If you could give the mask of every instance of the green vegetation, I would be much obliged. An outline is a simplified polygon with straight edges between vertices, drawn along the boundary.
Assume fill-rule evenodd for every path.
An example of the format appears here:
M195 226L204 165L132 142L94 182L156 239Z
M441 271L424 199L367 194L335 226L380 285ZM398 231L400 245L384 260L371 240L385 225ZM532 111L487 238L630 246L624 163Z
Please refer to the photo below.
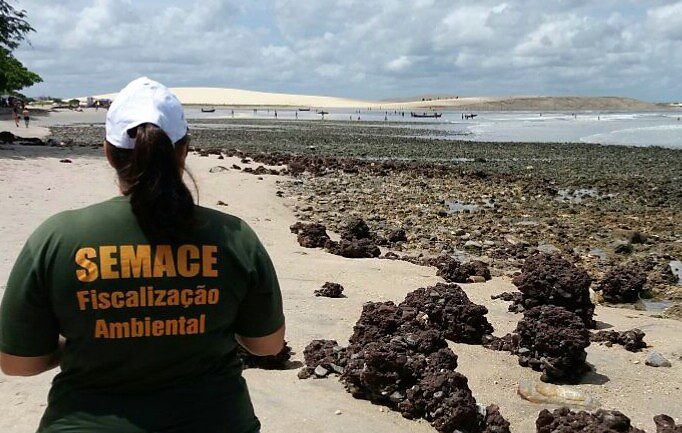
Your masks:
M0 92L7 93L13 93L25 87L41 82L42 78L37 74L28 70L23 64L12 55L12 51L18 47L21 42L25 40L28 33L34 30L31 26L25 19L26 15L26 11L16 9L5 0L0 0Z

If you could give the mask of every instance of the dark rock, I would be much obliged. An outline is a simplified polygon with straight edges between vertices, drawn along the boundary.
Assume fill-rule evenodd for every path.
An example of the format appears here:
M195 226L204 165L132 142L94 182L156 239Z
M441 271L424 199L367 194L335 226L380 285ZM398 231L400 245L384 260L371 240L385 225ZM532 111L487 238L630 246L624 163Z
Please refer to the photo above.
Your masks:
M600 291L605 301L615 303L629 303L636 302L640 297L644 291L644 286L647 280L647 269L642 266L632 263L616 267L608 271L595 288L596 291Z
M286 341L282 349L277 355L265 356L258 356L250 353L240 346L238 346L238 353L243 363L244 368L256 368L270 370L279 370L286 369L291 358L292 351Z
M521 304L522 298L522 292L503 292L496 295L491 295L492 300L500 299L507 302L512 302L515 304ZM510 307L510 311L512 311L511 309Z
M590 338L592 342L607 342L613 344L618 344L624 346L626 350L633 352L637 352L648 345L643 340L645 333L639 329L636 328L631 330L621 332L612 330L604 330L593 333Z
M649 237L645 234L637 231L634 231L628 234L628 241L633 244L643 244L647 242Z
M586 354L585 349L590 343L590 333L578 316L564 308L550 305L543 305L526 310L523 318L517 325L516 332L519 337L519 346L530 350L526 353L517 350L520 365L532 368L543 373L540 379L546 382L555 382L576 383L588 369L586 362Z
M42 139L38 138L26 138L17 136L12 133L8 131L2 131L0 134L0 143L6 143L19 145L30 146L43 146L46 144Z
M485 315L489 312L486 307L471 302L462 288L455 284L438 283L434 286L418 289L408 294L405 299L398 307L415 319L426 314L425 326L433 328L444 333L445 338L458 343L481 344L484 336L493 333L493 328L487 320Z
M380 258L391 260L396 260L400 259L400 256L397 254L393 252L390 251L386 253Z
M389 242L392 243L403 242L407 242L407 238L406 231L401 228L397 228L399 229L394 229L390 231L386 237Z
M519 350L519 338L518 334L509 333L502 337L492 337L488 342L484 343L484 347L492 350L501 351L506 351L512 353L517 353L518 350L520 354L525 354L531 352L525 347L523 351Z
M402 323L402 311L390 300L385 302L369 302L363 305L362 312L353 329L353 333L348 341L353 345L362 345L381 340L384 336L390 336L394 334Z
M321 288L314 291L315 296L327 297L332 298L339 298L343 296L342 294L344 289L343 286L337 283L330 282L326 282Z
M312 248L325 247L325 245L330 239L326 231L326 227L324 225L317 223L309 223L309 224L298 222L290 227L291 232L298 235L297 239L300 245L307 248Z
M371 239L372 235L369 227L363 219L356 217L354 217L349 219L349 220L342 224L340 235L342 240L350 241L362 239Z
M303 351L307 366L298 377L310 377L319 365L329 372L336 365L343 366L342 382L353 396L391 407L408 419L425 418L440 432L509 433L509 425L500 414L496 406L491 406L482 414L468 386L466 377L457 372L457 357L447 346L442 329L454 329L458 335L474 340L476 335L492 329L488 323L481 332L479 314L486 310L466 309L473 305L457 285L442 284L433 288L420 289L412 293L398 306L391 302L370 302L364 305L361 315L354 328L349 345L345 350L337 349L335 341L315 340ZM461 326L454 326L449 320L461 321ZM454 318L457 310L464 316Z
M17 137L12 133L8 131L4 131L0 132L0 142L5 143L13 143Z
M610 246L613 250L614 253L619 254L628 254L632 253L633 249L633 245L628 241L624 240L616 240L610 244Z
M498 405L493 404L486 407L485 424L485 428L481 433L510 433L510 425L508 421L501 415Z
M591 284L591 278L586 272L557 255L538 253L526 259L520 274L513 278L513 282L522 294L521 303L525 310L541 305L554 305L562 307L579 316L588 327L593 328L595 324L593 318L594 306L590 299L589 288Z
M654 417L654 421L657 428L656 433L682 433L682 424L676 424L673 418L667 415L661 414Z
M306 378L311 377L314 373L316 368L321 366L328 371L338 373L339 369L343 369L346 364L346 349L339 346L335 340L313 340L308 344L304 350L304 356L305 366L298 374L299 378Z
M456 283L465 283L470 282L470 277L477 276L483 277L486 281L492 278L487 264L481 261L476 260L470 261L466 263L462 263L450 256L444 255L428 260L429 265L437 267L438 269L437 275L442 277L445 281Z
M378 257L381 253L379 247L371 240L367 238L363 238L361 239L347 240L343 239L339 242L327 240L324 247L327 251L333 254L348 258L371 258Z
M593 415L584 411L574 412L566 407L562 407L551 412L545 408L540 412L536 421L536 433L647 433L642 430L636 428L632 426L628 417L618 411L598 409Z

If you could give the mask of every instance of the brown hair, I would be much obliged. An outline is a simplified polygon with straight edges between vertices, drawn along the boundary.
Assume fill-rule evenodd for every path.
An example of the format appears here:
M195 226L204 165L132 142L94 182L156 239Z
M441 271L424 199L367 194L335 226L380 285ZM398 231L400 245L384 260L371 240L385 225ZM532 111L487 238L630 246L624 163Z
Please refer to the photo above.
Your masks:
M188 150L189 136L185 136L174 145L166 133L154 124L146 123L128 130L128 135L136 141L134 149L120 149L106 142L107 150L118 175L121 189L124 195L129 196L133 211L144 233L154 241L171 241L183 238L187 231L194 226L194 218L195 204L192 194L182 178L184 167L183 158Z

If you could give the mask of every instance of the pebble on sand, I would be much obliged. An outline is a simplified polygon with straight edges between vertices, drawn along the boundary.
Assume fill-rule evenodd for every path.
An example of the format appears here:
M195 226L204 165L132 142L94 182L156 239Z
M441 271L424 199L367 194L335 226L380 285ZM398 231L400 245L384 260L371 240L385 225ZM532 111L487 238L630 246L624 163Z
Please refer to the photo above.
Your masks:
M651 351L647 356L645 360L645 364L649 366L656 367L671 367L670 361L666 359L663 355L656 351Z

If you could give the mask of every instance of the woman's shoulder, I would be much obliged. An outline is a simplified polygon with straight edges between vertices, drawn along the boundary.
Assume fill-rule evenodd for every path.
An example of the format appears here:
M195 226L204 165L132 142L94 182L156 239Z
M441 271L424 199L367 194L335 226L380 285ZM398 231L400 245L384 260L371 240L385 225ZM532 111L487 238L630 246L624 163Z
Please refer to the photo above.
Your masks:
M201 206L197 206L197 218L202 226L212 228L219 228L224 231L230 232L234 234L239 234L251 236L255 236L255 234L249 225L242 219L234 215L222 212L218 210Z
M117 197L79 208L62 211L53 215L48 218L33 232L45 234L63 231L69 231L74 227L84 228L83 223L87 220L96 221L98 216L110 216L114 210L121 202L125 202L126 197Z

